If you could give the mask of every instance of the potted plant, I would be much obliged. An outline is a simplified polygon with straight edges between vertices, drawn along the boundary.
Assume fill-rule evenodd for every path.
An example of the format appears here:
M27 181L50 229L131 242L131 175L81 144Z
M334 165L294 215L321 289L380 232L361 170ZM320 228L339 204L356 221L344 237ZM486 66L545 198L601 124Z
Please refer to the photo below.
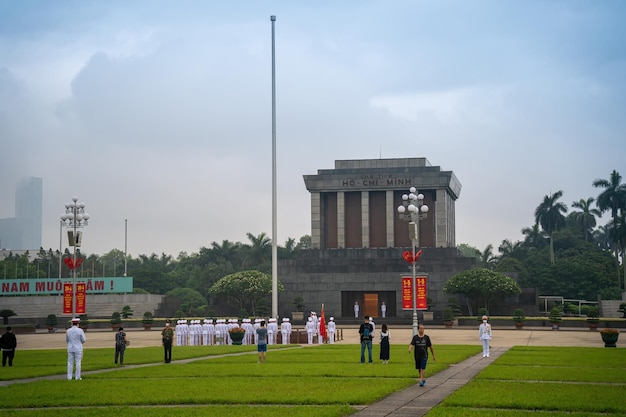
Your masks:
M133 314L134 313L130 306L127 305L122 308L122 310L121 315L123 319L127 319L130 318Z
M112 326L112 330L115 331L117 331L118 330L120 326L122 321L120 312L114 312L111 317L110 322Z
M611 328L607 328L600 330L600 332L602 339L605 344L605 347L616 347L616 343L618 339L619 335L619 330Z
M147 311L143 313L142 323L144 327L144 330L150 330L152 326L154 320L153 315L151 312Z
M54 325L55 327L58 323L58 320L56 315L54 314L49 314L46 319L46 325L49 333L53 333L54 331Z
M304 320L304 315L303 310L305 306L303 297L299 296L298 296L294 298L293 304L296 311L292 312L292 320L300 320L298 321Z
M557 307L555 307L550 311L549 320L552 325L552 330L558 330L559 328L560 323L562 320L561 314L561 310Z
M455 317L454 312L454 310L450 307L446 307L443 312L443 321L446 328L449 328L453 326Z
M233 345L242 345L242 341L244 337L245 333L244 329L240 327L234 327L229 330L229 334Z
M597 306L593 306L588 309L587 314L587 322L590 330L594 331L597 330L599 321L599 309Z
M523 309L519 308L518 308L514 310L513 314L512 319L514 322L516 329L522 329L525 319L525 317Z
M84 331L86 332L89 326L89 319L87 314L82 314L78 316L80 317L79 327Z

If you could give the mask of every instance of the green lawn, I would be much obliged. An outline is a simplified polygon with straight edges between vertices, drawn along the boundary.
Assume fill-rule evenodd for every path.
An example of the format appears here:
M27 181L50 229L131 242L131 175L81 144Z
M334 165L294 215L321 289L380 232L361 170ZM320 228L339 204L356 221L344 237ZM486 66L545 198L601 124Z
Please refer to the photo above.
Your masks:
M271 346L266 364L258 364L254 346L180 347L174 349L174 359L199 358L191 362L163 364L161 347L129 348L126 353L126 365L153 364L149 366L116 368L112 361L113 349L86 349L83 370L104 370L97 373L83 375L83 382L58 379L14 384L0 388L1 409L13 416L110 416L124 414L136 416L162 416L164 406L173 408L177 417L227 415L232 416L338 417L350 415L360 408L415 383L417 374L411 356L404 345L392 346L390 364L359 364L359 345L328 345L307 347ZM626 416L626 356L623 349L515 347L496 360L468 384L457 391L428 413L428 417L454 416L481 417L516 417L533 413L534 417ZM51 375L64 375L67 355L64 350L20 351L14 366L0 370L1 380ZM429 363L427 370L429 376L480 352L480 346L447 345L435 347L438 361Z
M626 415L626 356L623 349L590 348L524 347L514 347L480 373L475 379L449 397L435 410L427 415L436 417L452 415L492 417L503 417L516 416L532 412L534 417L543 415L556 416L581 416L600 415L621 416Z

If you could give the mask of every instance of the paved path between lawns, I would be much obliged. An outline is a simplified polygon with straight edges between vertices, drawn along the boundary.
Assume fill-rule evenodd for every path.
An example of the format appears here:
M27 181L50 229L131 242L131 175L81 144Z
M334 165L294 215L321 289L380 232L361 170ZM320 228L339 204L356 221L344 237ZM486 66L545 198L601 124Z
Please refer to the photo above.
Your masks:
M382 400L362 408L352 416L359 417L389 417L422 416L452 393L475 377L478 373L513 346L568 346L603 347L600 334L582 329L553 331L546 328L526 328L522 330L502 329L495 328L490 358L483 358L481 353L427 378L426 386L420 387L417 383L406 389L392 394ZM448 329L433 326L426 329L426 333L431 337L436 351L436 345L463 344L479 344L477 329L467 328L458 328ZM18 335L18 349L65 348L65 334L61 332L53 334ZM132 342L130 348L160 345L160 331L128 330L127 336ZM114 347L114 331L88 331L87 336L87 347ZM409 327L397 327L390 327L392 344L408 344L413 330ZM340 344L358 344L358 331L356 327L344 327L343 332L343 339ZM49 377L33 378L32 380L65 378L64 374ZM3 385L18 382L29 382L29 380L5 381ZM115 369L108 369L83 373L109 372ZM205 358L192 358L179 362L187 362ZM153 364L135 366L153 366Z

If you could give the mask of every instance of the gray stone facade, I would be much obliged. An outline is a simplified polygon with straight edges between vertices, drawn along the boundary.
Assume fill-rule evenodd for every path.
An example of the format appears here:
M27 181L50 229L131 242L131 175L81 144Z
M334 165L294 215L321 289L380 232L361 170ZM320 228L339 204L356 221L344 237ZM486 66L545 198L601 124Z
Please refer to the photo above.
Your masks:
M359 301L361 318L365 314L380 318L380 304L385 301L387 308L387 317L405 317L409 320L412 315L412 310L402 310L402 276L412 276L409 266L401 255L406 248L363 249L337 249L321 250L315 249L300 251L298 259L279 262L279 278L286 290L279 295L279 315L288 316L293 310L292 303L295 297L302 296L308 310L319 311L324 303L326 317L353 317L353 301ZM432 299L431 310L440 313L448 302L449 295L442 293L443 285L448 278L456 273L475 266L476 258L461 257L455 248L424 248L418 264L418 275L427 275L427 296ZM367 310L364 298L366 294L376 295L378 299L375 311Z
M380 306L384 300L387 307L387 317L411 319L412 309L402 310L402 276L412 277L410 266L403 258L403 252L412 248L407 222L399 217L397 207L402 204L402 197L412 186L425 195L424 202L430 209L426 218L418 222L418 240L423 253L418 264L418 275L427 275L427 297L432 300L431 311L440 312L447 304L448 296L442 292L443 285L450 276L475 265L475 258L461 257L455 246L455 201L460 196L461 185L452 171L442 171L440 167L432 166L426 158L402 158L398 159L348 160L335 161L335 169L317 171L317 175L304 175L304 181L311 194L311 227L312 249L300 251L296 260L280 261L277 274L285 289L279 296L279 314L288 317L293 309L293 299L303 297L307 310L319 311L324 303L326 317L354 318L354 302L359 304L359 315L381 316Z

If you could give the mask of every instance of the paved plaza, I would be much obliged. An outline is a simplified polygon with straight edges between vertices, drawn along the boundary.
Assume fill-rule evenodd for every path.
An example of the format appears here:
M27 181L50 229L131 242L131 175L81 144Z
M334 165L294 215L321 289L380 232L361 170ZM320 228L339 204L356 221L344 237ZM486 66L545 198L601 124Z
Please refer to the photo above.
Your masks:
M584 329L563 329L555 331L545 327L531 328L525 328L521 330L509 329L501 330L494 326L493 332L492 347L509 347L517 345L528 346L568 346L603 347L599 333ZM447 329L442 326L426 327L426 332L431 338L434 344L479 344L478 335L478 328L459 327ZM18 349L62 349L66 347L64 330L54 333L40 332L33 334L18 334ZM125 329L128 338L131 342L130 348L136 347L161 346L160 328L147 331L141 329ZM87 342L84 348L110 347L114 345L115 332L110 330L87 330ZM390 326L391 344L409 344L412 332L411 326L399 327ZM359 344L358 326L339 326L344 338L337 343ZM302 333L304 328L298 328Z

